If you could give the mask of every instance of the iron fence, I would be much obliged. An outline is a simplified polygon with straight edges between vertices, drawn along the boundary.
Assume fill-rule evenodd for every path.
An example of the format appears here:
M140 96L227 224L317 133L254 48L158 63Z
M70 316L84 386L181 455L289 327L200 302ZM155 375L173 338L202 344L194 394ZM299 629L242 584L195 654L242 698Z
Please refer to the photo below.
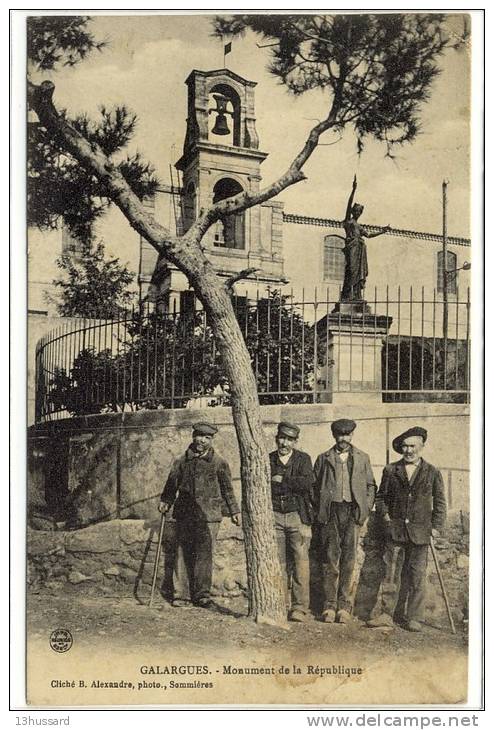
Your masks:
M267 298L234 297L234 309L250 355L261 403L331 402L335 393L381 392L383 400L468 402L469 392L470 346L470 296L448 300L448 332L443 329L444 302L434 291L432 297L399 288L391 298L388 288L380 298L376 289L372 300L359 307L344 305L327 297L306 299L303 291L300 298L273 290ZM229 389L207 315L191 292L172 311L164 312L150 306L126 312L116 319L86 320L64 324L40 340L36 350L36 421L104 412L158 408L187 408L229 404Z

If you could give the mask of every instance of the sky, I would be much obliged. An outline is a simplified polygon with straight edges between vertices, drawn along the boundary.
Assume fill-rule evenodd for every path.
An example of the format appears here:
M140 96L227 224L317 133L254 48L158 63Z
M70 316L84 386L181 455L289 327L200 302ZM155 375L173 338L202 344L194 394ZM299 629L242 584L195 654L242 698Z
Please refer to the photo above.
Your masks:
M470 64L469 49L466 45L460 52L447 51L440 61L442 73L434 83L430 101L424 106L421 116L423 132L414 143L398 149L395 161L385 158L385 146L369 140L359 158L355 137L349 129L335 145L318 147L304 169L308 179L285 191L280 196L287 212L338 219L343 217L354 173L358 178L357 200L365 205L364 223L440 233L442 229L442 180L448 179L448 235L469 236L469 108ZM153 164L162 183L170 183L169 165L180 157L185 132L186 110L186 79L192 69L211 70L223 67L222 43L211 36L211 15L139 15L93 16L92 29L96 37L108 41L108 46L74 68L47 75L56 83L55 103L73 114L85 111L95 117L99 105L126 104L138 115L138 127L129 151L139 150ZM256 83L256 118L261 150L270 153L261 168L264 184L269 183L284 171L302 145L314 121L324 115L328 103L321 91L315 91L295 98L266 71L270 50L257 48L258 38L249 32L244 38L233 40L233 51L227 57L227 68ZM463 32L462 16L449 16L449 26L453 34ZM322 141L327 143L337 141L335 133L327 133Z

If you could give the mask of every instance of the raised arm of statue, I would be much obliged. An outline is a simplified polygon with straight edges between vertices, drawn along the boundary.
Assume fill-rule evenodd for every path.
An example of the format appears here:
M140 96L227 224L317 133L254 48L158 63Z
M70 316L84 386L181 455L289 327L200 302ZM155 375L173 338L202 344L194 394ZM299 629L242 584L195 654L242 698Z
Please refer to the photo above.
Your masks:
M353 203L355 194L357 187L357 179L355 174L354 176L351 193L348 200L344 221L350 220Z

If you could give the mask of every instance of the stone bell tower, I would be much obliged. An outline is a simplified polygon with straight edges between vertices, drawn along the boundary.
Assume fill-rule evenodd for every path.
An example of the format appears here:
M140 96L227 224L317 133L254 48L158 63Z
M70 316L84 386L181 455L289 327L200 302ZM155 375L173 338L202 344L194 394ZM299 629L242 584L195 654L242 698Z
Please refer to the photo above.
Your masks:
M192 70L186 81L188 92L188 114L183 153L175 165L182 177L181 210L182 214L181 227L185 233L202 210L223 199L244 191L255 193L259 190L261 181L260 167L268 154L259 150L259 141L256 129L254 94L256 83L245 79L227 69L208 71ZM282 241L283 203L270 202L217 222L206 234L203 243L209 257L219 274L227 277L248 267L259 269L256 279L257 283L249 282L250 292L258 285L261 295L268 285L275 286L284 279ZM187 288L188 284L184 276L168 265L161 289L173 293ZM239 282L237 292L243 287Z

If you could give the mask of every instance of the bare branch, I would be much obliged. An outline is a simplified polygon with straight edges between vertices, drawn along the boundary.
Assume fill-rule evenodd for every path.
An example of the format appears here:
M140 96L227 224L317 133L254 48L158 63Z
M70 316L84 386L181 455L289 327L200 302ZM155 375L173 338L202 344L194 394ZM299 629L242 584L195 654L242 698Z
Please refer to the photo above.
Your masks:
M242 270L239 272L233 275L226 280L225 285L227 289L232 290L235 283L241 280L246 279L251 275L261 270L254 267L250 267Z
M287 170L275 181L255 194L243 192L215 204L201 214L187 233L196 240L200 240L211 226L218 220L226 216L242 212L252 207L271 199L290 186L295 184L307 178L301 169L317 147L322 134L336 125L336 120L341 104L341 95L337 89L331 109L327 117L312 128L302 148L293 160Z
M326 44L330 46L332 45L332 42L327 39L320 36L321 35L316 35L309 33L295 24L291 21L287 22L296 32L300 34L307 39Z
M86 169L97 177L109 198L118 205L134 229L148 241L159 253L164 255L184 272L183 256L190 244L189 240L184 240L172 235L168 229L155 221L154 217L143 207L140 200L134 193L118 168L95 142L90 142L67 121L57 110L52 101L55 85L50 81L44 81L38 86L28 81L28 103L38 116L40 122L52 135L55 140L59 140L65 150L76 158ZM202 255L199 248L194 246L194 251L187 252L190 257Z

